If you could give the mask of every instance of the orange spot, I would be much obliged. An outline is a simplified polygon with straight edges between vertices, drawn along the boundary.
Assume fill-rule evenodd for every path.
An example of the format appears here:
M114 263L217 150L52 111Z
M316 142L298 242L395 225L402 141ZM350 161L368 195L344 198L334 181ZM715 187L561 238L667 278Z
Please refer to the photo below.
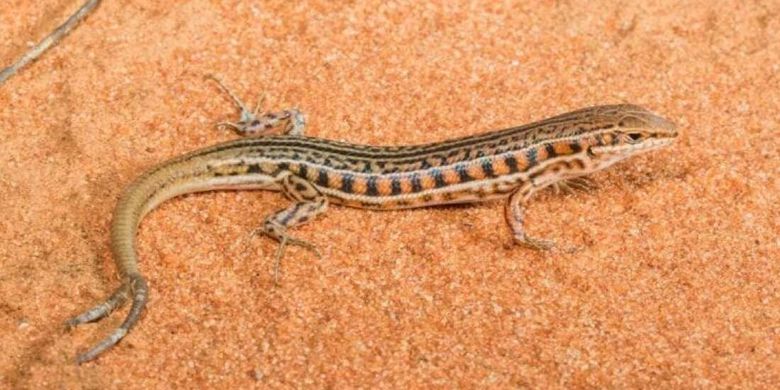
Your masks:
M377 191L380 196L386 196L391 194L392 186L391 180L386 178L379 178L381 179L377 179L376 183Z
M406 177L400 179L400 185L401 191L403 194L407 194L412 192L412 186L411 182L408 177Z
M424 190L431 189L435 188L435 180L432 176L428 174L421 175L420 182L422 189Z
M567 155L572 153L572 150L569 142L560 142L555 144L554 143L553 147L555 151L558 155Z
M528 161L525 153L514 153L513 156L515 160L517 163L517 170L521 172L525 170L528 166Z
M542 146L543 147L538 147L536 148L537 152L537 161L540 162L544 161L545 160L549 157L547 152L546 148Z
M331 188L340 189L342 186L342 175L339 174L334 172L329 172L327 173L328 179L328 187Z
M503 158L498 158L500 159L495 159L492 161L492 165L493 171L496 175L505 175L509 173L509 168L506 164Z
M364 194L366 193L367 187L366 181L364 178L356 177L353 179L352 186L352 193L359 195Z
M485 174L483 170L480 165L476 164L473 164L467 168L467 172L470 177L476 180L480 180L485 178Z
M444 178L445 183L450 184L456 184L460 182L460 178L457 172L453 169L447 169L442 172L443 180Z

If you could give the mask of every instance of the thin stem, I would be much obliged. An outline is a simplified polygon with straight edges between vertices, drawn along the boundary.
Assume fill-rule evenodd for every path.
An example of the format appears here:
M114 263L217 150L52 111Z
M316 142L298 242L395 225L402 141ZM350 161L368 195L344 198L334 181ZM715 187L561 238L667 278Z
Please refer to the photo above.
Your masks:
M32 61L36 59L65 36L101 2L101 0L88 0L61 25L36 45L29 50L13 64L0 71L0 86L20 69Z

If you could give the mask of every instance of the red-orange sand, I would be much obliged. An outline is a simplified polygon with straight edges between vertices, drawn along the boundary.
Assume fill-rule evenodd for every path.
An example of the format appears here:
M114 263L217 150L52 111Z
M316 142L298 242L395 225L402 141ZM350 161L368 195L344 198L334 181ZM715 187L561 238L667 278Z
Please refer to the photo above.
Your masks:
M63 388L430 387L768 387L780 383L780 4L776 1L525 2L245 1L106 1L64 41L0 88L0 388ZM110 215L122 188L154 163L235 136L213 128L216 122L237 117L230 100L202 76L213 71L249 102L265 92L268 108L298 107L308 115L308 135L368 144L412 144L447 139L515 125L590 105L624 102L638 103L677 122L682 133L674 147L635 158L596 175L598 190L561 197L544 191L529 208L528 230L579 250L543 253L511 246L500 203L385 213L334 207L327 214L294 232L319 246L322 259L296 247L286 252L279 287L273 286L272 257L277 244L266 237L247 238L267 214L287 204L279 193L222 191L168 201L144 220L139 237L141 267L152 287L149 306L138 326L120 344L94 362L76 367L74 357L122 322L126 308L103 321L65 332L61 323L110 294L119 285L108 249ZM0 64L8 64L75 10L82 0L9 1L0 13Z

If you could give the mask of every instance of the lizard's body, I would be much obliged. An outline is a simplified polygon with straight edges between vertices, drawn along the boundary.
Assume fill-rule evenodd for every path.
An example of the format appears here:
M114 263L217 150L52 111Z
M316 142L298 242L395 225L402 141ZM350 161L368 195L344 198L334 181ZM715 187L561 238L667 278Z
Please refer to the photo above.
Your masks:
M644 151L668 145L677 134L672 123L638 106L622 105L592 107L514 128L426 145L387 147L358 145L303 136L304 118L296 109L257 116L236 100L242 110L241 121L231 125L244 134L257 134L280 129L283 135L250 137L218 144L171 159L148 171L128 187L118 202L111 227L111 247L123 285L107 300L68 322L71 326L103 318L127 300L132 299L131 310L123 324L94 348L79 357L79 362L90 360L118 342L138 320L146 302L148 287L138 268L135 241L138 226L143 216L163 201L185 193L223 189L258 189L282 191L294 202L291 206L269 216L262 227L264 232L280 241L277 264L285 244L298 244L313 249L309 243L289 237L287 228L300 224L325 211L329 203L372 209L403 209L445 204L478 202L498 198L507 198L505 216L517 243L537 248L550 248L551 242L529 237L523 229L523 207L534 192L549 185L583 184L572 180Z

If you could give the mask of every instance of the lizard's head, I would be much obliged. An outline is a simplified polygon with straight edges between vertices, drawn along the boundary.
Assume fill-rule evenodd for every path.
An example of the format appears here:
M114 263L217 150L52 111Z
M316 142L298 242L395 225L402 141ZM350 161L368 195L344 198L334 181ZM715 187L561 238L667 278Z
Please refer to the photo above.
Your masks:
M630 105L621 105L617 106L607 106L595 116L594 120L602 123L599 130L595 131L588 152L592 160L596 162L599 167L603 167L637 154L667 146L673 142L677 135L676 126L668 120L638 106Z

